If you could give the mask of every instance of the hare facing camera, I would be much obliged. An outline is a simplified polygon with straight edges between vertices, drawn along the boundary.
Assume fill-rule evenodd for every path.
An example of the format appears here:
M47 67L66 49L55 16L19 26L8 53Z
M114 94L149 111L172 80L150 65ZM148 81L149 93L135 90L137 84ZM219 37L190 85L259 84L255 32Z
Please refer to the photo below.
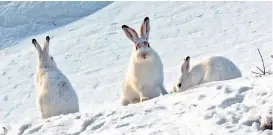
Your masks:
M123 25L122 28L127 38L131 40L134 44L133 50L130 59L127 74L123 83L123 88L121 92L121 104L125 106L132 103L136 103L160 96L161 95L168 94L163 84L164 80L163 69L163 65L161 60L158 54L153 50L148 41L149 37L150 27L150 21L148 17L146 17L143 22L140 29L140 37L134 29L126 25Z

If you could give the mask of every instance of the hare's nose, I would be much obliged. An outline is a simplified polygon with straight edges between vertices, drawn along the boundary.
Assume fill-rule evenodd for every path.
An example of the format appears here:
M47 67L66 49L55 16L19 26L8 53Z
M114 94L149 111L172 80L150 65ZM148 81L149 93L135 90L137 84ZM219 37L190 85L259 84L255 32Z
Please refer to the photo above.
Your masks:
M145 57L149 54L147 52L143 52L141 55L143 57Z

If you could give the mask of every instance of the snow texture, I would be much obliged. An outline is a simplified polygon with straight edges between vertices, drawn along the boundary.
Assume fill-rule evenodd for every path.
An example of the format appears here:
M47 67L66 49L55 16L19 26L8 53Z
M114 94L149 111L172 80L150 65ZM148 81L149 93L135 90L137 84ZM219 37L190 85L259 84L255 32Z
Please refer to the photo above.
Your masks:
M272 2L114 2L110 3L104 2L0 2L1 37L0 44L1 48L0 53L0 134L13 135L88 135L92 134L97 135L136 135L140 134L147 135L220 135L272 135L272 130L261 128L261 122L268 118L268 108L273 105L273 75L256 77L250 71L257 71L256 66L262 66L257 47L261 50L267 71L272 71ZM195 63L214 55L223 56L231 60L242 71L242 77L224 81L211 82L196 86L190 90L183 92L164 95L141 103L124 106L120 104L120 94L133 46L122 31L121 26L125 24L139 31L139 25L147 15L150 19L151 28L149 38L150 45L158 54L162 61L164 69L164 86L170 92L179 75L181 65L185 57L190 56ZM61 115L42 120L35 105L36 93L33 82L35 70L37 53L30 40L36 38L38 42L44 40L46 36L51 36L50 52L57 64L59 69L67 76L79 97L80 112L73 114ZM58 26L52 25L53 20Z

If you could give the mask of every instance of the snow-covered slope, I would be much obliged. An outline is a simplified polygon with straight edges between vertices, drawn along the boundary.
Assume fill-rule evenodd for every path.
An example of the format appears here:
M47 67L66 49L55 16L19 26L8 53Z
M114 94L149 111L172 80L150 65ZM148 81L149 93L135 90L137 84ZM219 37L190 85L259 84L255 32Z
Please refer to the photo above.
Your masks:
M268 130L264 131L259 128L258 118L263 109L273 104L272 94L273 84L272 86L273 76L254 78L250 71L257 65L261 66L260 58L256 49L259 48L264 58L266 67L270 67L272 62L271 53L272 55L272 2L113 2L113 3L82 19L64 26L30 37L14 34L6 38L20 38L24 39L15 46L10 45L0 51L0 81L0 107L0 123L8 130L7 134L112 134L191 134L195 135L218 134L266 134L272 132ZM124 107L119 105L119 94L123 78L127 68L130 54L133 47L121 29L121 25L126 24L139 30L140 24L146 16L150 16L151 24L150 44L159 54L164 64L165 86L169 92L177 79L180 67L184 58L189 55L193 63L212 55L221 55L229 58L241 69L244 77L227 81L208 83L182 93L171 94L141 103ZM47 120L39 120L35 104L35 92L33 80L37 55L31 41L32 37L42 42L48 34L51 38L50 52L61 70L67 75L78 94L81 113L53 117ZM35 34L41 31L30 31L30 35ZM25 6L31 10L36 6ZM55 8L55 13L63 10Z
M56 28L74 21L91 14L106 6L112 2L97 2L92 2L0 2L0 36L1 34L0 41L0 49L5 47L9 47L10 45L17 44L20 40L24 38L35 34L42 33L48 30Z

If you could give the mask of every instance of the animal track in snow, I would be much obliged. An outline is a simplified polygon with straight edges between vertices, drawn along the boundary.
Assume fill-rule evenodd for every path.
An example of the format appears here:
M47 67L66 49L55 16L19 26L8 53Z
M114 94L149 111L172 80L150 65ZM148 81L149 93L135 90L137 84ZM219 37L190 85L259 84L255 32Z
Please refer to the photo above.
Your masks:
M163 110L167 109L163 106L158 106L156 107L150 108L146 110L144 111L148 113L158 110Z
M217 85L216 88L218 90L222 89L223 85Z
M8 96L7 95L3 97L3 100L6 101L8 100Z
M237 95L234 97L228 98L224 100L220 103L221 104L217 106L219 107L224 108L226 108L234 104L243 102L244 98L245 97L241 95Z
M122 119L128 118L134 116L134 114L127 114L119 118Z
M211 106L206 109L208 110L212 110L216 108L216 106L214 105Z
M207 111L203 118L206 119L204 120L211 119L214 115L215 114L217 113L215 111L209 111L208 113Z
M1 75L4 76L6 75L6 72L2 72Z
M101 123L100 121L97 125L97 123L87 128L87 130L93 130L93 131L98 129L102 127L105 123L103 120Z
M97 82L93 85L93 89L96 89L100 84L99 80L98 82Z
M82 123L79 130L73 133L70 134L77 135L86 130L92 128L96 129L97 127L97 130L100 126L99 125L91 126L89 126L102 116L104 115L101 113L99 113L95 115L90 118L91 117L89 117L85 119L82 117L81 118L82 120L83 118Z
M117 128L121 128L127 126L129 126L129 123L123 123L125 124L120 124L115 127Z
M238 94L239 94L247 91L253 88L251 87L244 86L246 87L242 87L238 90Z
M232 93L232 91L230 87L228 86L224 86L220 89L226 94L228 94Z
M32 78L34 75L34 73L31 73L28 78Z
M116 114L116 111L113 111L108 114L106 114L106 117L112 116L112 115Z
M19 129L18 133L16 134L20 135L24 133L31 125L32 124L25 124L21 125L21 127Z
M198 100L201 100L205 98L207 96L204 94L200 94L198 98Z
M32 134L39 131L41 128L42 130L43 124L39 124L37 125L36 125L26 130L25 129L25 133L30 134Z
M65 57L67 59L71 58L72 56L72 54L66 54Z
M221 115L214 114L213 117L214 121L215 119L216 124L221 125L227 122L227 119L223 116L219 116Z

